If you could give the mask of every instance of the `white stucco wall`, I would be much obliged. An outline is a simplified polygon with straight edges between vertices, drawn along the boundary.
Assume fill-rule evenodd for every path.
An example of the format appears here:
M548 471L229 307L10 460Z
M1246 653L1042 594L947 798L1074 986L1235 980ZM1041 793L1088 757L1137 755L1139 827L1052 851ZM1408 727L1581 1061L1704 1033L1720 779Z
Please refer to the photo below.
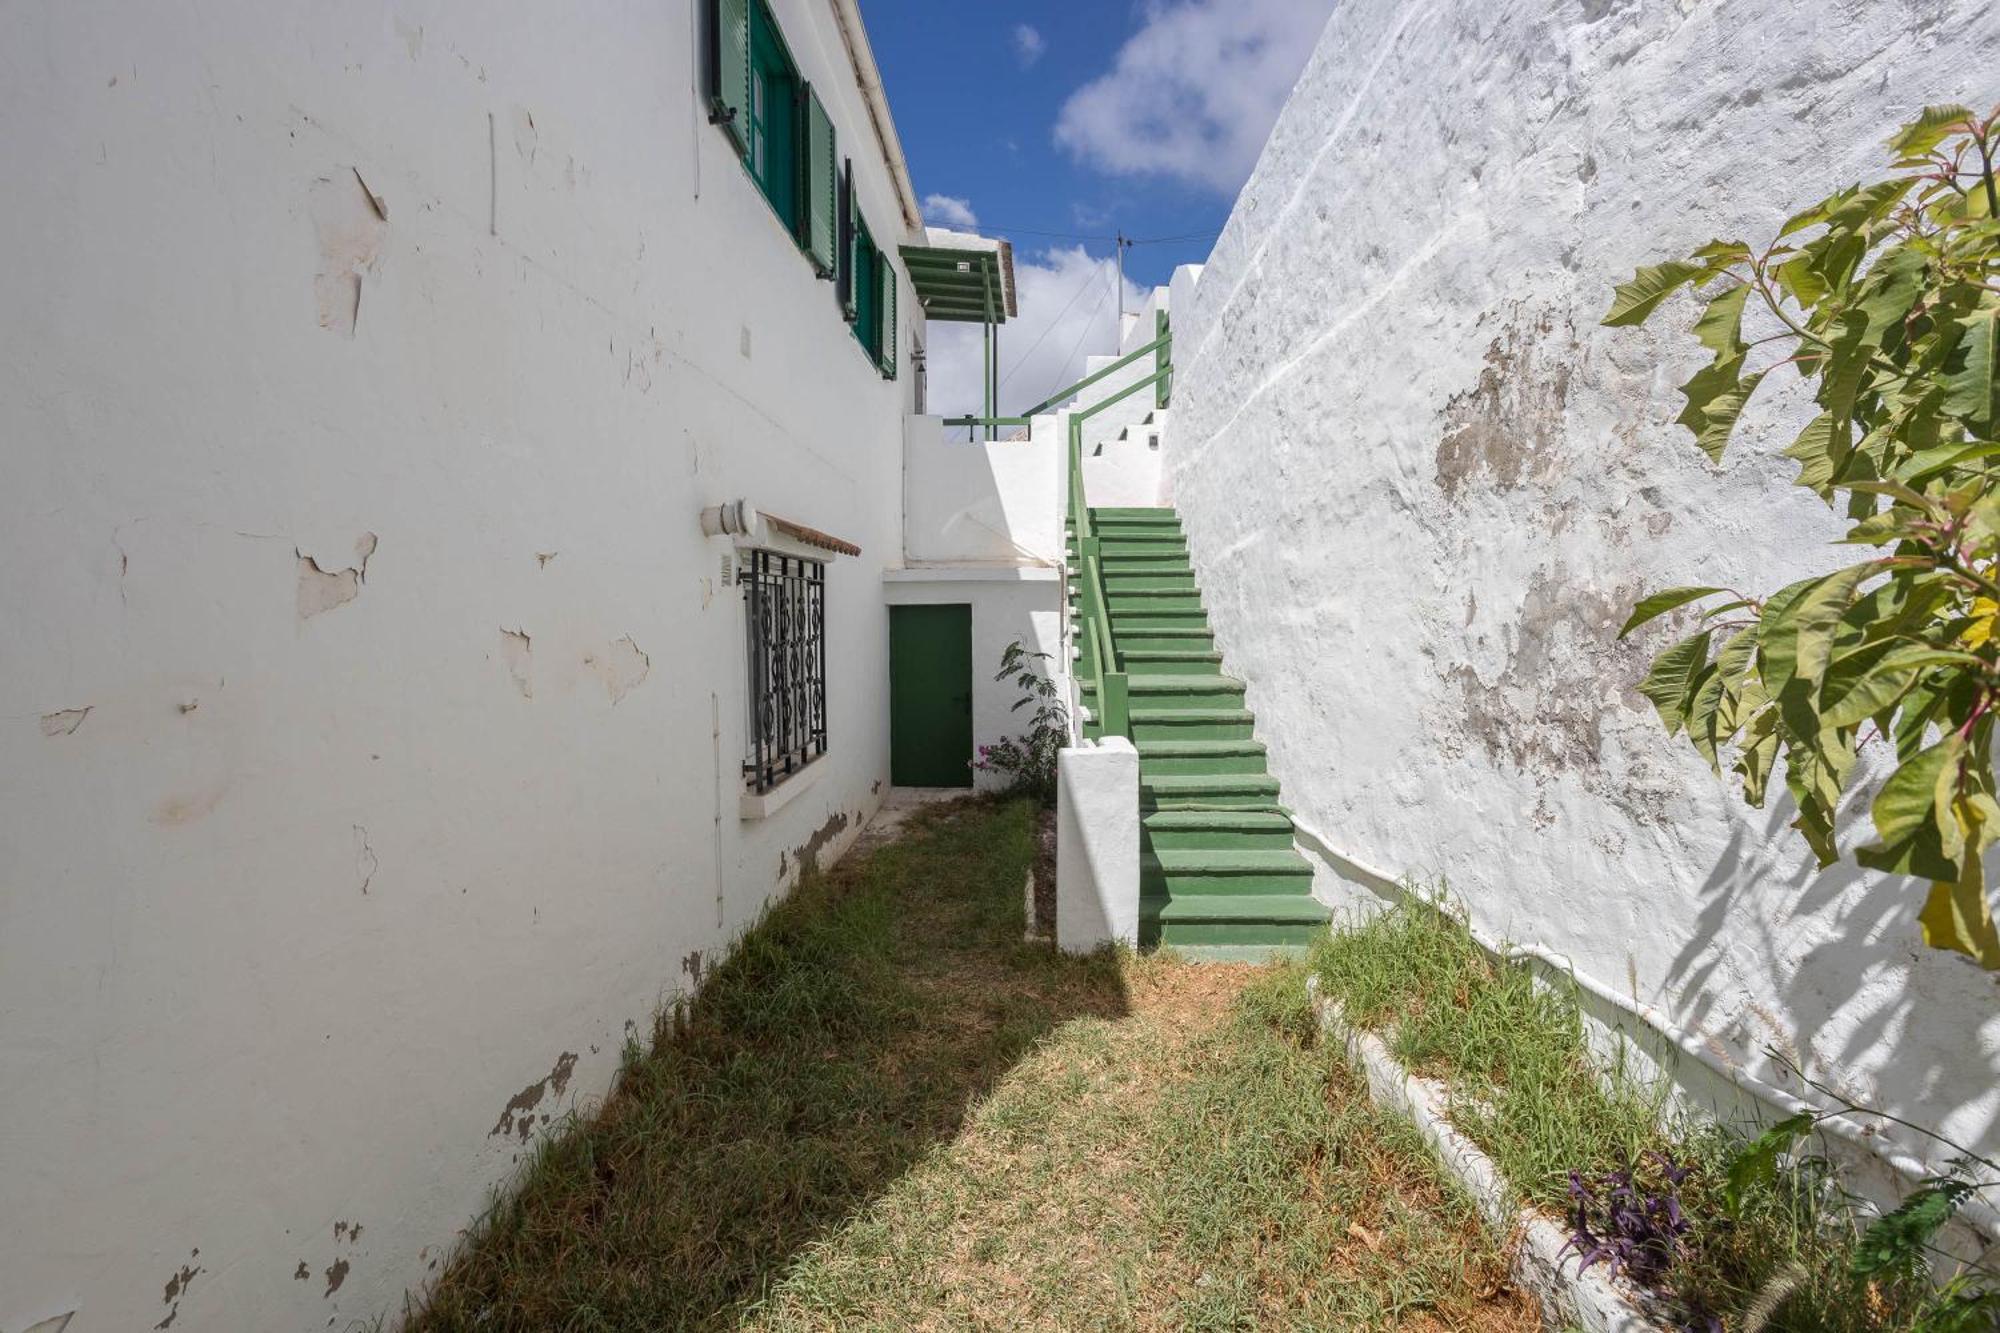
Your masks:
M76 1311L69 1330L338 1328L389 1311L439 1263L548 1117L607 1090L621 1050L811 858L836 856L880 798L888 773L884 565L899 562L903 380L884 382L701 106L689 3L534 8L433 0L388 7L239 0L197 7L30 0L0 10L0 247L0 559L0 686L0 1330ZM814 787L767 821L738 819L744 680L741 593L719 583L727 543L700 535L699 509L734 496L861 544L829 567L832 750ZM876 236L895 242L900 212L827 3L773 0L795 56L832 111Z
M1682 304L1656 333L1599 329L1612 282L1718 235L1766 239L1795 206L1884 167L1883 138L1923 102L1993 100L2000 11L1980 0L1735 0L1725 3L1353 0L1338 7L1190 299L1175 300L1177 385L1167 447L1169 478L1228 667L1244 677L1287 802L1341 854L1396 875L1445 876L1489 936L1542 943L1615 992L1658 1008L1714 1052L1777 1081L1766 1046L1801 1058L1815 1077L1990 1152L2000 1145L2000 1020L1991 976L1918 943L1919 886L1839 867L1817 873L1782 801L1754 812L1659 722L1633 687L1672 625L1616 643L1616 628L1640 590L1697 582L1770 589L1829 564L1839 526L1775 455L1803 420L1792 386L1758 405L1728 463L1712 468L1677 427L1675 386L1696 361Z
M1053 417L1036 419L1044 427L1025 439L988 442L949 438L938 415L908 417L905 472L906 554L911 564L958 564L1057 565L1063 554L1061 497L1066 457Z

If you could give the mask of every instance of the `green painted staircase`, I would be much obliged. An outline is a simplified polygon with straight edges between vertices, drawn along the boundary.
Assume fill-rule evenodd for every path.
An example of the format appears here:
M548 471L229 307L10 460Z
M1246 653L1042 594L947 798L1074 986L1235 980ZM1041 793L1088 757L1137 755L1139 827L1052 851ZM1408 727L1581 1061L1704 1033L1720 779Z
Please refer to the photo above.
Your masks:
M1293 847L1293 828L1244 701L1244 683L1223 673L1177 515L1171 508L1092 508L1092 526L1100 540L1106 601L1118 653L1127 674L1131 730L1140 758L1141 846L1140 945L1171 945L1201 957L1260 956L1304 947L1324 929L1330 913L1311 896L1311 867ZM1101 735L1090 672L1079 670L1083 702L1093 715L1085 734ZM1068 553L1073 567L1079 556L1071 524ZM1073 623L1079 611L1074 590L1069 611Z

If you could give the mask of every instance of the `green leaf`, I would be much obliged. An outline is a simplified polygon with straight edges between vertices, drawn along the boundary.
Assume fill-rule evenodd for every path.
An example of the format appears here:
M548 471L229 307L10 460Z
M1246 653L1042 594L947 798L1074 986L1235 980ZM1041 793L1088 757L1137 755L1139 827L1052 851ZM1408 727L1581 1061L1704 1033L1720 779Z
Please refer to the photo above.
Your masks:
M1758 642L1759 672L1766 690L1775 696L1782 693L1795 674L1797 639L1791 625L1791 617L1800 599L1821 580L1815 576L1784 587L1767 599L1760 623Z
M1717 751L1718 739L1717 726L1723 698L1728 683L1715 664L1705 666L1696 679L1685 723L1691 741L1696 749L1708 762L1712 770L1719 775L1721 771Z
M1706 664L1711 635L1708 631L1703 631L1677 643L1659 655L1648 674L1639 686L1640 692L1653 701L1669 736L1678 732L1685 722L1698 675Z
M1975 842L1962 853L1956 878L1935 880L1919 918L1925 943L1930 947L1963 953L1988 970L2000 970L2000 932L1996 932L1984 886L1981 858Z
M1829 727L1853 727L1898 702L1927 668L1943 665L1981 666L1976 656L1885 640L1871 643L1836 657L1828 668L1822 688L1822 722Z
M2000 444L1980 442L1970 443L1957 441L1915 452L1892 471L1894 479L1912 487L1920 485L1934 476L1957 469L1973 472L1967 465L2000 457Z
M1742 775L1745 801L1754 808L1761 808L1764 802L1769 776L1774 765L1779 742L1777 727L1779 714L1776 706L1769 706L1755 713L1748 722L1736 769Z
M1915 837L1925 827L1939 828L1939 788L1955 780L1958 762L1964 751L1964 740L1955 732L1948 732L1943 739L1902 764L1887 780L1872 805L1872 816L1881 843L1892 848Z
M1903 127L1887 141L1890 150L1904 156L1920 156L1928 153L1946 139L1969 129L1976 115L1966 107L1955 104L1944 104L1925 108L1918 118Z
M1943 379L1946 391L1941 410L1976 427L1991 425L2000 417L2000 307L1987 307L1960 321L1964 330L1946 364Z
M1800 463L1800 473L1795 480L1797 484L1830 499L1840 460L1834 455L1835 421L1830 413L1822 413L1806 426L1784 453Z
M1750 286L1747 282L1740 282L1711 299L1693 328L1695 337L1714 352L1719 362L1740 356L1747 349L1741 337L1741 325Z
M1659 265L1639 267L1631 281L1615 286L1614 302L1602 321L1605 326L1640 325L1673 292L1708 274L1710 270L1702 265L1681 261L1671 261Z
M1741 412L1763 377L1763 371L1739 378L1744 358L1738 355L1725 361L1718 361L1697 372L1680 388L1688 404L1676 420L1696 435L1696 443L1716 462L1720 463Z
M1799 599L1787 622L1795 636L1794 671L1797 678L1817 687L1824 675L1832 654L1834 635L1861 581L1881 571L1880 562L1870 561L1838 571L1819 580Z
M1724 590L1719 588L1690 586L1667 589L1649 596L1638 602L1618 635L1621 640L1636 628L1667 612L1698 599Z
M1768 1188L1775 1183L1779 1159L1817 1125L1818 1117L1812 1112L1803 1112L1785 1118L1765 1130L1759 1137L1737 1153L1728 1164L1724 1192L1725 1203L1732 1214L1740 1214L1749 1194L1759 1187Z
M1873 1221L1859 1238L1851 1262L1851 1273L1859 1279L1879 1274L1915 1272L1925 1261L1925 1246L1975 1190L1973 1182L1953 1177L1930 1178L1911 1192L1896 1208Z
M1812 256L1801 254L1776 267L1776 274L1779 285L1801 307L1810 308L1818 304L1828 292L1828 284L1815 272ZM1810 373L1802 363L1801 374Z
M1734 684L1743 679L1753 661L1759 632L1759 625L1753 624L1731 635L1718 654L1716 661L1717 669L1729 683Z

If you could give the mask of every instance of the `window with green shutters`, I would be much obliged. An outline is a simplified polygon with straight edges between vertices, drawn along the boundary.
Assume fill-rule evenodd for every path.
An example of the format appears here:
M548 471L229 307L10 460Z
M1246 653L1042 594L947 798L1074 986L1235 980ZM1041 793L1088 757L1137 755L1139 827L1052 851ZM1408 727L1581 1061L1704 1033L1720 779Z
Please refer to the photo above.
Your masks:
M848 243L844 249L844 265L839 289L844 311L856 337L885 378L896 379L898 344L897 301L897 275L886 254L875 245L872 235L854 200L850 164L841 192L846 204L844 215Z
M856 210L853 216L853 239L851 250L853 309L850 319L853 332L871 358L879 363L881 344L881 315L882 283L879 275L880 257L865 221Z
M801 81L766 5L759 0L752 0L750 116L747 156L752 175L769 202L795 236L800 232L801 120L800 107Z
M880 314L880 329L876 357L878 367L885 378L894 380L897 375L898 343L897 298L897 276L894 267L887 262L886 256L878 253L876 266L880 284L879 310Z
M750 118L752 25L751 12L757 0L710 0L707 63L711 121L721 126L741 151L747 151Z
M838 238L836 215L839 198L836 163L836 141L832 122L816 93L808 86L801 100L804 122L802 166L800 178L804 201L801 240L819 275L830 278L835 272Z
M838 305L859 342L885 378L896 379L899 344L896 273L886 254L876 246L854 195L852 161L839 158L836 128L817 92L801 77L765 0L705 0L709 24L706 71L712 120L727 132L757 185L821 277L835 279Z

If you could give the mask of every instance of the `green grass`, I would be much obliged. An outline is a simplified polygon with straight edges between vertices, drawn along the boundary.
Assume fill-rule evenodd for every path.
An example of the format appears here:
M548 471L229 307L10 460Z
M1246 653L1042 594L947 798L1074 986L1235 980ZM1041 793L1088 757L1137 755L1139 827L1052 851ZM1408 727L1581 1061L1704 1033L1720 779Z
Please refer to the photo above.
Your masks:
M1522 1297L1506 1289L1504 1257L1404 1128L1376 1116L1339 1061L1315 1042L1300 969L1192 965L1167 955L1070 958L1022 941L1022 883L1034 849L1028 804L968 803L921 817L902 840L810 880L749 934L688 1009L665 1016L649 1050L632 1050L619 1086L595 1115L574 1117L544 1140L516 1189L498 1202L407 1325L418 1332L523 1330L1083 1328L1094 1329L1381 1328L1526 1330L1537 1326Z
M1593 1175L1627 1166L1651 1149L1697 1168L1679 1196L1695 1225L1666 1293L1675 1310L1716 1313L1731 1331L1745 1326L1745 1314L1764 1297L1767 1333L1882 1333L1919 1327L1927 1289L1915 1283L1871 1285L1847 1276L1858 1225L1823 1157L1794 1162L1731 1217L1721 1195L1727 1162L1743 1141L1736 1132L1666 1114L1663 1089L1649 1086L1623 1065L1605 1069L1591 1056L1573 986L1539 979L1524 965L1498 962L1473 939L1465 924L1447 905L1412 898L1378 917L1336 932L1317 946L1309 963L1352 1023L1378 1031L1406 1067L1447 1082L1453 1121L1489 1154L1522 1198L1560 1216L1567 1212L1567 1171Z

